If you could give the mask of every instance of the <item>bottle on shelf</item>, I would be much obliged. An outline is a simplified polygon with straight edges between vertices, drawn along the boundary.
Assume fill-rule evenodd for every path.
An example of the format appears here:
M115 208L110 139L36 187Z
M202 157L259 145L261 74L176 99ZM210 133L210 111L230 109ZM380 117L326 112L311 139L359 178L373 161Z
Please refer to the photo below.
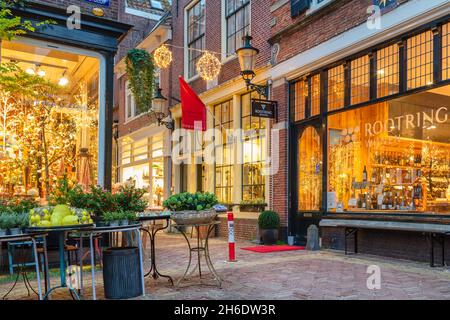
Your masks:
M367 182L367 178L368 178L367 174L367 170L366 166L364 166L363 175L363 181L364 183Z

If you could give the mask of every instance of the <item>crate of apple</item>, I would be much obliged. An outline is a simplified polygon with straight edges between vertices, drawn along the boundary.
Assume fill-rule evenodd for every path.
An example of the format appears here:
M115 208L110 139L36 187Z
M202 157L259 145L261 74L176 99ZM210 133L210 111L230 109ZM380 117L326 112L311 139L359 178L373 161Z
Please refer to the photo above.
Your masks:
M89 213L85 210L73 209L66 205L58 205L54 207L45 208L41 210L35 209L30 210L29 221L31 227L37 227L46 228L68 226L87 224L92 224L93 221Z

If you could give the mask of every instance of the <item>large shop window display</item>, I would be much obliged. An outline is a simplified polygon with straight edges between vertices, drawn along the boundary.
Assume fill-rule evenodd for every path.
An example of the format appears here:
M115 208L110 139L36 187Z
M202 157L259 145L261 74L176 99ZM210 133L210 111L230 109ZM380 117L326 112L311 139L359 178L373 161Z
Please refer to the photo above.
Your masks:
M52 190L57 179L66 176L73 183L79 183L86 187L97 182L99 82L99 63L98 59L73 53L60 51L19 42L2 41L1 45L0 106L0 197L4 199L12 197L28 197L45 199Z
M393 100L339 113L329 117L328 176L328 195L329 211L342 212L354 212L376 211L396 213L404 213L411 212L431 214L450 214L450 85Z

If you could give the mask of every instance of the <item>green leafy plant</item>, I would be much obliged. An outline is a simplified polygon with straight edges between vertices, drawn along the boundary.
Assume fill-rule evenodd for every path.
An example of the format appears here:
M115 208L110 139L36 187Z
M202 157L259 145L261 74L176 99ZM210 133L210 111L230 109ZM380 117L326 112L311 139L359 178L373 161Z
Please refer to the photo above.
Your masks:
M259 215L258 220L258 224L260 229L265 230L274 229L278 229L280 225L280 219L279 214L273 211L264 211Z
M92 186L88 201L87 202L87 209L94 213L96 216L100 216L104 213L109 212L114 212L118 210L117 202L115 196L109 191L97 186Z
M76 208L88 209L92 209L90 204L91 198L91 194L89 193L85 193L83 189L80 185L76 185L74 188L69 191L67 196L70 206Z
M141 112L148 111L151 106L151 102L153 98L154 88L154 62L149 52L143 49L133 49L128 52L126 58L126 71L129 82L129 88L133 94L137 108Z
M115 217L114 212L104 212L102 215L103 221L108 222L114 221L115 219Z
M120 188L118 193L114 194L115 199L119 210L126 212L144 212L148 204L146 200L143 199L144 193L145 195L146 190L137 188L132 185L130 186L125 186Z
M262 205L260 206L266 205L265 199L259 198L258 199L246 200L241 201L240 205Z
M214 205L218 204L218 201L216 195L211 193L202 193L198 192L194 194L190 193L182 193L173 195L163 202L164 207L171 211L179 211L192 210L199 211L211 209Z
M7 213L3 213L1 216L1 221L2 229L6 229L4 230L15 228L16 226L16 219L14 215L14 214Z
M126 215L126 219L131 222L133 222L137 220L137 216L135 212L129 211L125 213Z
M7 210L13 213L17 213L18 214L27 212L32 209L38 206L38 204L35 200L31 199L22 199L14 198L16 199L11 199L7 204Z

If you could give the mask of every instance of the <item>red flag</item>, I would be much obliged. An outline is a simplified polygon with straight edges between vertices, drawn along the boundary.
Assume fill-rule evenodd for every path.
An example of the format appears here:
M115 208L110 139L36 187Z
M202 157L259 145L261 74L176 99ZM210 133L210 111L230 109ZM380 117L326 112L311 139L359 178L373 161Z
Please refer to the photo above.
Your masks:
M205 105L191 87L186 83L184 79L180 76L180 86L182 109L182 128L192 130L200 130L200 124L202 131L206 131L206 107Z

